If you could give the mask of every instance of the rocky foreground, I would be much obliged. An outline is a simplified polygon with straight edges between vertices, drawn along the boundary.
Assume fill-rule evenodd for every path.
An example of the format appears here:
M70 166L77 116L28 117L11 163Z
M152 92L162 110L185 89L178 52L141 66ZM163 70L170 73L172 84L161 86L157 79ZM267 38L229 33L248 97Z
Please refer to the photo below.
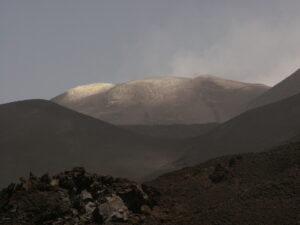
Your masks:
M142 224L146 215L148 215L155 203L148 195L152 193L151 189L126 179L116 178L108 176L102 176L86 172L83 168L75 168L71 171L68 171L51 177L47 174L40 177L36 177L31 174L28 180L22 179L20 183L10 185L0 193L0 224L47 224L52 225L75 224L79 225L84 224L117 224L125 222L131 224Z
M292 144L283 145L265 153L253 153L220 157L194 167L185 168L162 176L153 181L141 185L126 179L116 178L89 173L82 168L77 168L51 177L47 174L41 177L36 177L31 174L28 180L23 179L17 184L12 184L0 192L0 224L10 225L21 224L49 224L53 225L68 224L111 224L184 225L276 225L296 225L300 223L300 141Z

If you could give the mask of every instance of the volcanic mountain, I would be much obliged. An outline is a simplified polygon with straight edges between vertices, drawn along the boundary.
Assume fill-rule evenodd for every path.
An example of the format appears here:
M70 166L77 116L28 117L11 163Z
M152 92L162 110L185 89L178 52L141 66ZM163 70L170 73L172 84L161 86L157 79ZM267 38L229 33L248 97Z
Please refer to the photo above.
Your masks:
M211 76L200 76L195 78L171 77L146 78L118 84L111 84L103 83L81 86L71 89L64 93L52 99L52 101L61 105L82 113L117 125L131 124L138 125L177 124L193 124L217 122L223 122L233 117L245 109L249 102L262 94L270 88L260 84L252 84L222 79Z
M178 157L174 147L176 142L148 137L134 133L68 109L49 101L41 100L25 100L27 101L16 102L0 105L0 144L1 148L0 163L0 174L1 180L0 185L6 184L7 182L24 175L31 171L38 173L43 171L56 172L78 166L83 166L94 171L104 173L132 178L138 178L147 174L151 173L161 166Z
M260 96L255 99L250 103L248 108L253 108L261 106L272 103L297 94L300 93L300 69L298 69L298 70L288 77L267 91Z

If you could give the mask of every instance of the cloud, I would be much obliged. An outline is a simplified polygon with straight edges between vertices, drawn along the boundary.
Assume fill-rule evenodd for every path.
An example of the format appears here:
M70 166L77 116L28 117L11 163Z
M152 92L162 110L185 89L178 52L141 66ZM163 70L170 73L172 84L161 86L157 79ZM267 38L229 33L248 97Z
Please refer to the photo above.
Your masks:
M240 24L236 27L225 37L221 41L214 44L201 52L190 50L177 52L171 61L172 74L177 75L189 75L195 73L213 74L219 76L253 82L260 82L272 85L276 83L300 67L300 30L297 24L290 24L289 27L271 27L267 24L258 21L245 24Z
M287 2L275 1L271 4L255 3L252 8L248 5L236 3L233 8L226 10L225 4L209 5L209 9L199 9L194 5L190 8L179 7L169 18L166 23L151 29L134 44L126 47L126 55L120 70L120 74L129 71L138 71L136 78L140 76L155 76L168 74L178 76L193 76L193 74L212 74L216 76L248 82L262 83L273 85L292 73L300 67L300 28L299 24L300 18L296 9L300 9L300 3L293 1ZM138 57L127 57L129 53Z

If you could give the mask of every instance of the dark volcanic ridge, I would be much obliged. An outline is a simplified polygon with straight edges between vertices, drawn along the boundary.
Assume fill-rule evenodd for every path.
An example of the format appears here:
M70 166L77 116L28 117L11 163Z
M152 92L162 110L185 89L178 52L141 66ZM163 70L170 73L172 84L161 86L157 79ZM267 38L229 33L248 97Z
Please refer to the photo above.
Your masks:
M160 137L151 137L133 130L129 131L124 128L112 125L63 107L49 101L39 100L31 100L0 105L0 144L1 148L0 167L1 185L6 185L11 180L27 174L32 171L39 175L44 171L55 173L77 166L82 166L92 171L135 179L141 179L160 175L166 172L197 164L209 159L223 155L255 151L257 152L264 151L290 140L300 134L300 94L248 111L225 123L219 125L207 131L198 137L185 139L179 138L166 138L168 131L160 129L161 133L155 135ZM173 134L179 131L172 128ZM149 134L156 130L151 128ZM188 130L192 127L184 127Z
M12 179L16 179L20 176L24 176L32 171L40 175L45 171L56 173L77 166L82 166L94 171L116 176L120 176L137 179L153 172L169 161L174 160L178 155L175 150L176 143L167 140L157 139L138 134L79 113L66 108L46 100L29 100L0 105L0 144L1 148L0 167L0 187L7 184Z
M280 82L270 89L256 98L249 104L248 109L259 107L268 104L287 98L300 93L300 69L299 69L285 79Z
M209 159L223 155L250 152L262 152L291 140L300 134L300 94L298 94L274 103L250 110L218 126L210 132L198 137L185 140L182 147L185 151L185 155L174 164L179 167L194 165Z
M38 224L137 224L158 225L162 224L171 225L210 225L215 224L230 225L234 224L245 225L290 225L299 223L300 217L298 212L300 199L299 193L300 173L300 141L280 146L268 152L225 156L211 160L194 167L190 167L164 175L151 182L140 185L126 179L116 178L88 173L79 168L50 177L46 175L39 177L31 175L28 180L22 179L19 184L12 184L0 192L0 224L10 225L17 224L31 225Z

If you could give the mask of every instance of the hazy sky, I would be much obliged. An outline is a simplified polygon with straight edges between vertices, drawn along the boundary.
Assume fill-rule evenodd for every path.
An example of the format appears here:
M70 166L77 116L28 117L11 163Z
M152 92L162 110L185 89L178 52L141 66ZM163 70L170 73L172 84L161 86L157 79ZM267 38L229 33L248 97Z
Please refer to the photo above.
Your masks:
M195 74L212 74L216 76L250 82L260 82L273 85L300 67L300 0L155 0L0 0L0 103L31 98L50 98L74 86L97 82L122 82L142 77L167 75L188 76Z

